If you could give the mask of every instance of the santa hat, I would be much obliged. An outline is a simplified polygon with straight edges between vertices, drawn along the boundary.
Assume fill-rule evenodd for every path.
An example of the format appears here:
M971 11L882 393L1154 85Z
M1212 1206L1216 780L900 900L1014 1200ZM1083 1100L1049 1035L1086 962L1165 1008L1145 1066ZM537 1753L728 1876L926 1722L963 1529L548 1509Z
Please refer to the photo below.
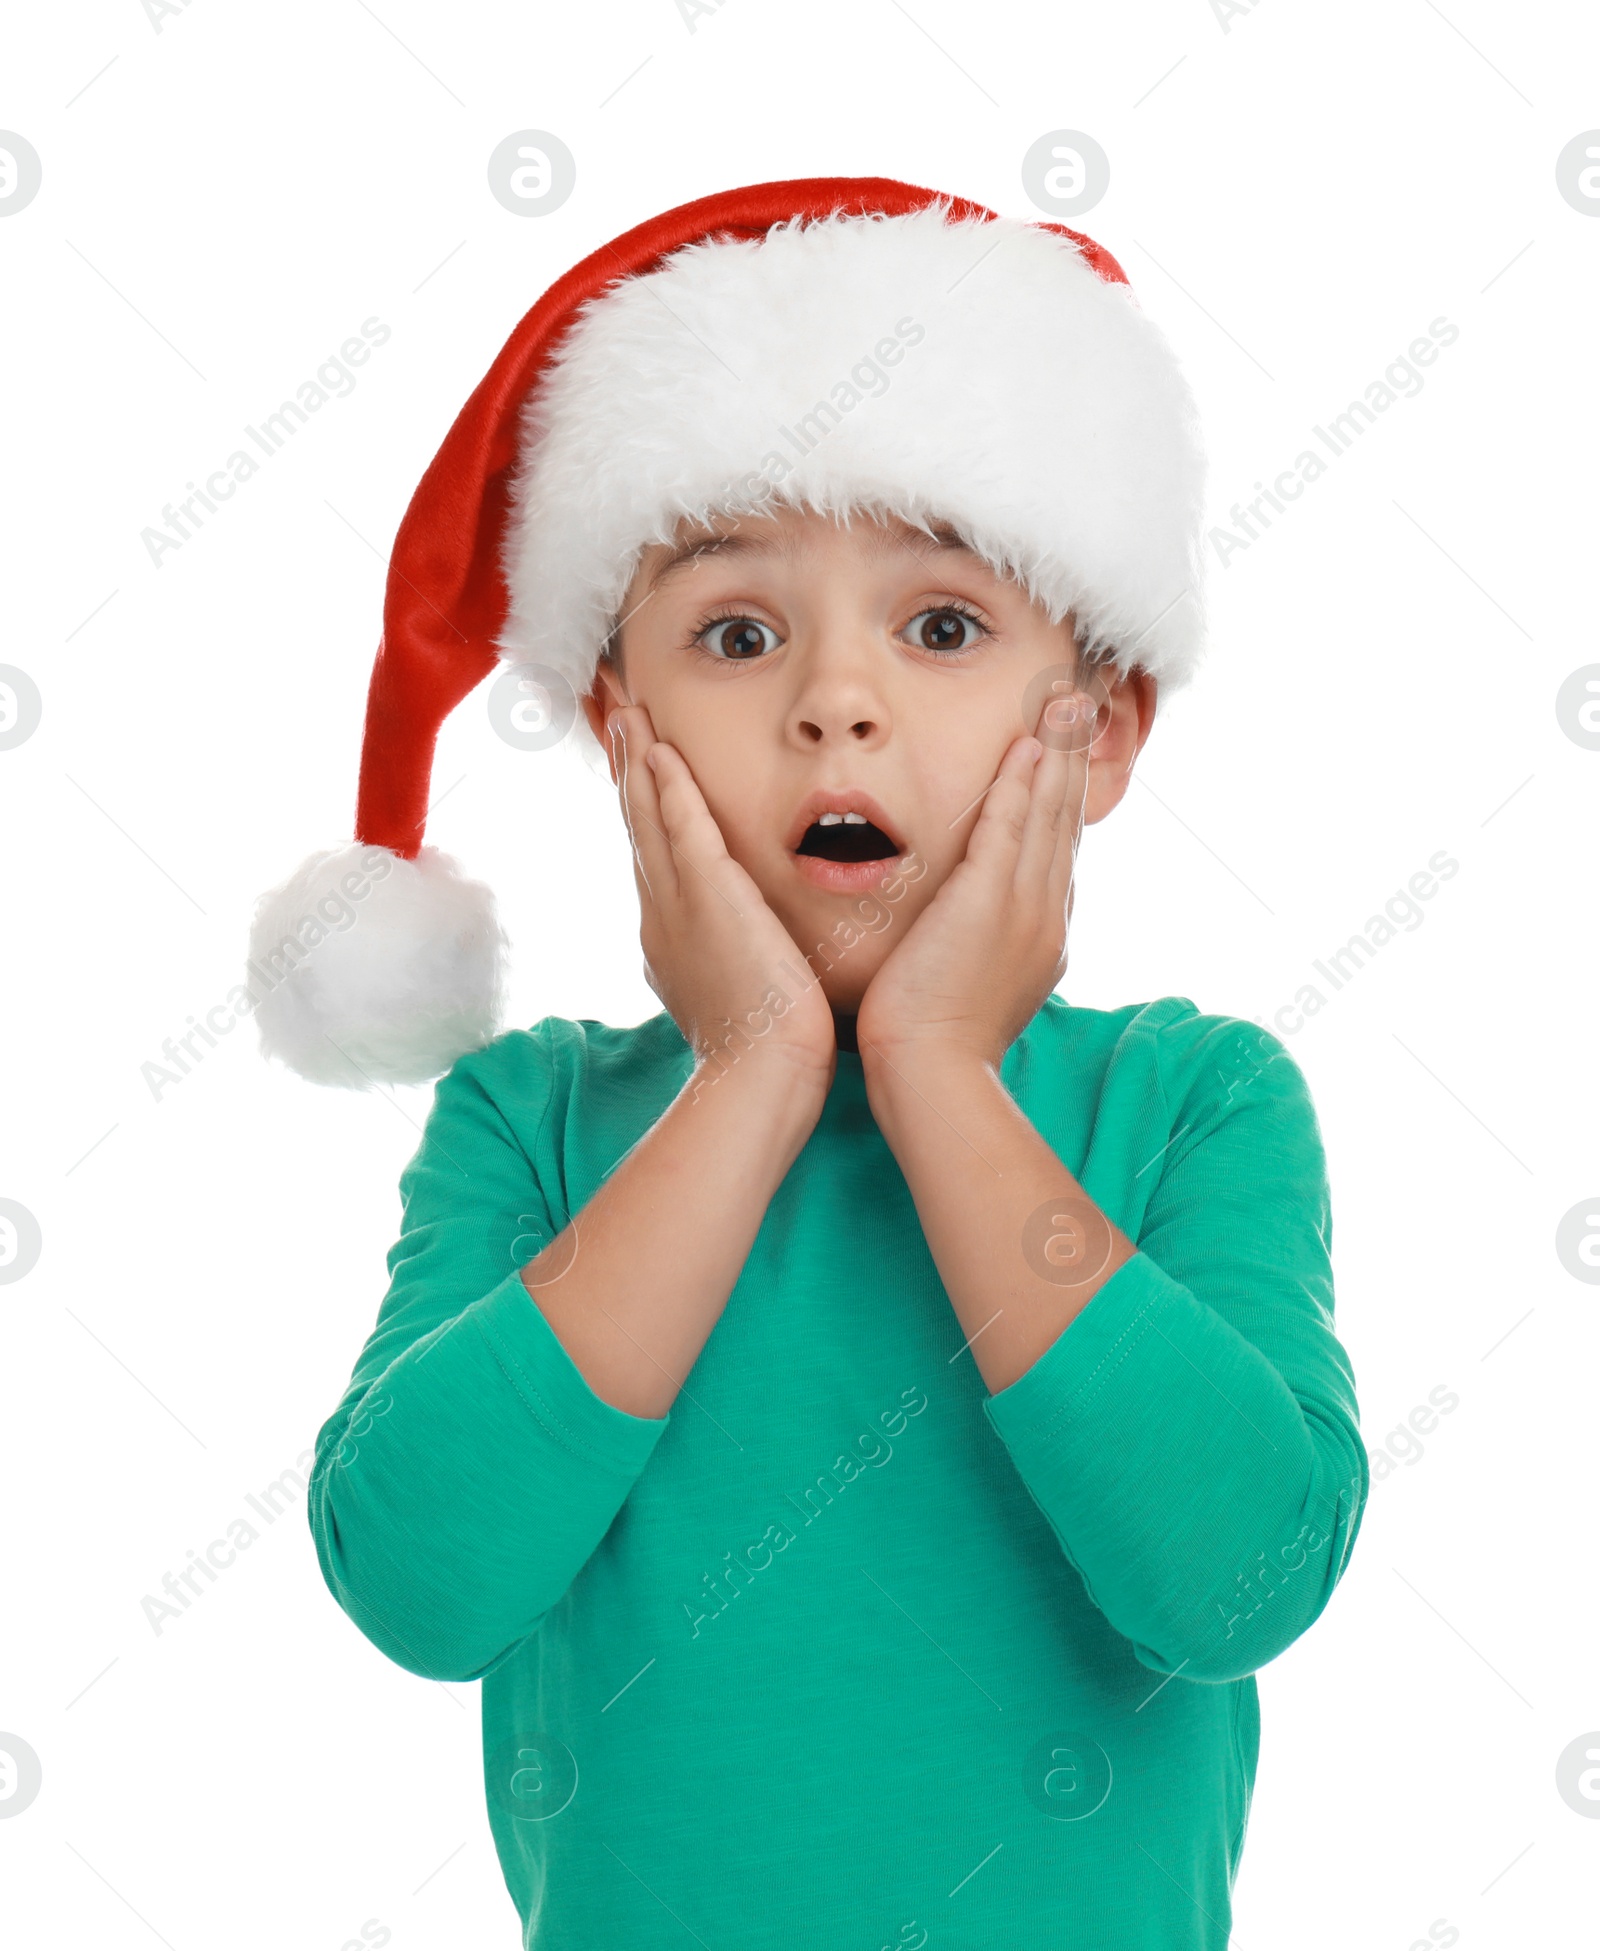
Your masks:
M1203 647L1202 452L1194 401L1167 340L1137 306L1120 265L1094 240L1061 226L1005 220L981 206L884 178L817 178L750 186L682 205L605 244L555 283L523 318L458 417L411 499L389 558L381 638L368 695L353 844L316 854L257 905L249 963L263 1050L313 1081L354 1086L428 1080L497 1034L506 944L489 891L423 840L433 751L442 720L498 664L535 667L567 708L587 690L643 548L670 540L681 521L782 506L946 522L999 573L1014 577L1058 620L1071 612L1081 650L1150 672L1161 696L1189 679Z

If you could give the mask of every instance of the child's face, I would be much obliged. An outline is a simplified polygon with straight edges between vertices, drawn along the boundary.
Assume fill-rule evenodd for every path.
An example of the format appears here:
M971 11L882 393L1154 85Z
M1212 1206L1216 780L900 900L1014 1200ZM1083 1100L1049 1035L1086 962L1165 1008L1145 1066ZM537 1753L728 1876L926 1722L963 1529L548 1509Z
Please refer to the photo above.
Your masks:
M946 531L935 539L905 524L788 511L726 519L646 551L622 607L620 673L603 662L584 710L604 746L604 715L618 703L645 707L656 735L684 755L730 854L747 870L803 955L832 941L824 989L835 1010L853 1011L878 967L963 857L984 796L1009 745L1038 726L1053 680L1078 669L1070 621L1053 624L1018 584L998 576ZM1154 684L1142 671L1091 687L1102 707L1090 763L1085 823L1101 820L1120 799L1154 714ZM823 805L834 800L872 821L816 824ZM855 922L856 945L838 954L839 922ZM879 885L906 868L893 896Z

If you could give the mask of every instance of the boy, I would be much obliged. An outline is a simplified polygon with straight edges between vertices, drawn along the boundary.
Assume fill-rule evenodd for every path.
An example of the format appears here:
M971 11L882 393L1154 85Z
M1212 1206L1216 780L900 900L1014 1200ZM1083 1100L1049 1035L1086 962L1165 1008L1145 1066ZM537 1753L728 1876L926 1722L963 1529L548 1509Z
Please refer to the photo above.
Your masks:
M533 309L453 429L398 536L368 716L357 848L317 858L261 909L253 948L286 970L260 1010L266 1046L328 1082L446 1073L402 1189L406 1212L379 1321L318 1447L310 1514L325 1577L356 1625L403 1667L441 1679L481 1678L489 1819L528 1947L581 1947L1224 1947L1259 1745L1255 1674L1321 1614L1353 1547L1368 1484L1350 1366L1334 1334L1326 1164L1304 1078L1274 1037L1176 998L1100 1012L1059 1000L1078 835L1119 803L1165 687L1186 679L1198 648L1199 467L1187 390L1110 258L1087 240L878 181L764 185L670 213L585 262ZM433 730L493 658L488 644L566 684L608 752L632 843L647 976L665 1008L633 1030L559 1019L492 1037L500 941L484 895L421 841ZM349 923L298 931L338 881Z

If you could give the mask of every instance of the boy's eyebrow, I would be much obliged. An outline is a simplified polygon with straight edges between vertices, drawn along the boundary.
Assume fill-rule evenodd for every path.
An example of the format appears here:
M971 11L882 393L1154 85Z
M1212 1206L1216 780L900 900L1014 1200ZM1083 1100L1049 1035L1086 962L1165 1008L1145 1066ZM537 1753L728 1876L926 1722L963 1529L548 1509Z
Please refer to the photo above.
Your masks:
M659 564L648 579L652 593L670 577L707 555L790 553L793 546L786 535L771 539L731 531L719 534L699 534L682 541ZM958 552L974 556L978 555L949 522L931 522L926 532L914 529L909 537L884 525L878 525L874 542L883 554L900 547L914 554Z
M654 570L649 579L649 586L652 591L660 587L669 577L708 555L738 553L768 553L774 547L772 543L733 531L725 534L694 536L677 545Z
M941 521L928 523L928 533L915 532L914 537L907 545L916 553L924 553L921 545L931 540L933 552L960 552L977 557L977 552L965 541L951 524ZM897 537L893 538L904 542L905 538Z

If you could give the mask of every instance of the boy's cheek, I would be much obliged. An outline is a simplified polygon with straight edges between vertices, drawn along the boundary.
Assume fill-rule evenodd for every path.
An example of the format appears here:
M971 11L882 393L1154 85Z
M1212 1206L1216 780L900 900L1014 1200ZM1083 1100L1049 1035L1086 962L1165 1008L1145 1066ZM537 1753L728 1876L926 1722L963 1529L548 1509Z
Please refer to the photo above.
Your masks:
M687 763L696 786L731 855L753 874L751 862L774 837L764 830L767 816L750 781L729 776L727 753L718 747L719 731L701 726L674 727L667 711L651 714L656 737L674 746Z
M908 887L922 880L928 872L928 860L914 849L909 849L893 875L884 884L883 891L887 899L898 901Z

